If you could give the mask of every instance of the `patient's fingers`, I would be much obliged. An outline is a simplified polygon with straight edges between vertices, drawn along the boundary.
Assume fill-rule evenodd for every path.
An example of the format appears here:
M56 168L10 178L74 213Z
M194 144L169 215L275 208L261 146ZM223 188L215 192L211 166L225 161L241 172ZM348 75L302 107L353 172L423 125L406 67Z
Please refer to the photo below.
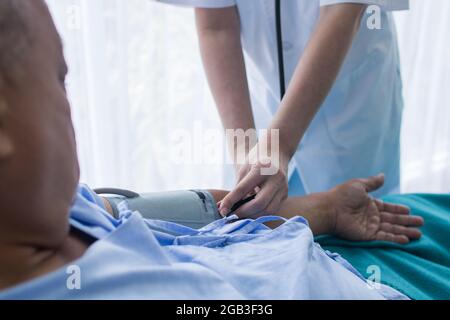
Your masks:
M380 213L381 221L384 222L406 226L420 227L424 224L424 220L422 217L418 216L414 216L398 214L392 214L388 212L382 212Z
M411 212L410 211L409 207L401 205L396 204L386 203L379 199L373 199L378 207L379 211L384 211L392 213L399 214L407 215Z
M383 241L387 241L396 243L401 244L408 244L410 241L408 237L404 235L397 235L383 231L379 231L376 236L376 239L374 240Z
M393 213L406 215L410 214L410 208L406 206L397 204L385 203L380 200L383 204L383 211L385 211Z
M388 223L385 222L380 225L380 231L382 231L388 234L401 235L407 236L409 240L410 239L415 240L420 238L422 234L419 230L415 228L411 228L399 225Z
M367 192L371 192L376 190L383 186L385 177L384 178L384 174L380 174L377 176L371 177L364 179L359 179L360 181L364 183L365 187Z

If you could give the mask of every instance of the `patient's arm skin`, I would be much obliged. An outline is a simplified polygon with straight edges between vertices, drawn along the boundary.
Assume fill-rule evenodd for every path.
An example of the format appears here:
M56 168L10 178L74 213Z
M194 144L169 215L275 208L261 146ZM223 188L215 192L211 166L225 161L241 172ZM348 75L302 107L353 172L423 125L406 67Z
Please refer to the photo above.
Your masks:
M326 234L331 233L334 219L333 216L334 210L331 198L328 193L316 193L301 197L290 197L283 202L277 214L279 216L289 219L296 216L304 216L308 221L311 229L315 235ZM208 190L219 203L228 193L227 191L213 190ZM267 224L270 228L275 228L281 225L283 222L272 222Z
M101 198L103 203L105 207L107 212L111 215L114 215L113 209L110 203L106 198L102 197Z
M325 193L316 193L301 197L292 197L288 198L282 203L281 207L277 213L277 215L288 219L298 216L302 216L308 220L311 229L314 235L331 234L334 224L334 216L335 210L333 204L333 200L329 192ZM222 199L229 193L225 191L210 190L215 199L220 201ZM265 224L272 228L276 228L282 224L282 222L277 221Z

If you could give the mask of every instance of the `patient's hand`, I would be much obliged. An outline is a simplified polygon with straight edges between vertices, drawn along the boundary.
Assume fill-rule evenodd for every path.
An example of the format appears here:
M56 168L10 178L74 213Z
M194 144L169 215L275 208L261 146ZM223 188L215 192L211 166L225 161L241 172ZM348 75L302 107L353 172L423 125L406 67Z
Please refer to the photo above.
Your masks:
M335 210L332 233L342 238L355 241L369 241L373 240L388 241L402 244L406 244L421 237L421 233L417 228L424 224L423 218L409 215L409 208L399 205L385 203L381 200L373 199L368 193L379 189L384 183L384 174L379 176L366 179L360 179L352 180L333 189L330 192Z

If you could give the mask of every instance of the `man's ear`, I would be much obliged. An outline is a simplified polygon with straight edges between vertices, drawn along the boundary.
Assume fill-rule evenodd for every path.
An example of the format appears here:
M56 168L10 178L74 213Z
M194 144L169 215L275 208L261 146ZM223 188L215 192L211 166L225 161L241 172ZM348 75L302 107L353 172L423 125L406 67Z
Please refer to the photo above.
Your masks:
M13 152L13 144L11 139L5 130L4 127L8 110L8 106L6 101L0 96L0 161L4 160L10 156Z

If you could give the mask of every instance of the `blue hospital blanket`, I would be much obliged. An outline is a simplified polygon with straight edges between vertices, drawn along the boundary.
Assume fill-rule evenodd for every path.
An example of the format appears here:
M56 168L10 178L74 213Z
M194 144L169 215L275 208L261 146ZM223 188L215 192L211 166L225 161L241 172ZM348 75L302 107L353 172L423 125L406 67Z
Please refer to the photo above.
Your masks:
M339 253L364 275L368 275L365 271L372 265L377 265L380 271L380 282L395 288L416 300L425 300L450 299L450 195L414 194L407 195L389 195L382 199L387 202L402 204L410 208L412 214L424 217L425 224L421 229L423 233L422 239L403 245L385 242L352 242L328 236L319 237L315 239L325 248Z
M405 299L406 297L395 290L383 285L378 288L368 285L360 274L347 262L338 255L323 250L314 240L313 235L305 220L299 217L288 221L276 230L269 229L262 223L275 218L267 217L256 220L234 221L235 217L220 220L199 230L190 229L176 224L153 220L146 220L138 213L122 208L120 220L113 218L106 212L100 199L87 187L81 186L71 212L70 222L73 227L98 239L81 258L66 266L46 275L0 293L0 299L226 299ZM71 270L78 270L78 287L69 285L74 275Z

